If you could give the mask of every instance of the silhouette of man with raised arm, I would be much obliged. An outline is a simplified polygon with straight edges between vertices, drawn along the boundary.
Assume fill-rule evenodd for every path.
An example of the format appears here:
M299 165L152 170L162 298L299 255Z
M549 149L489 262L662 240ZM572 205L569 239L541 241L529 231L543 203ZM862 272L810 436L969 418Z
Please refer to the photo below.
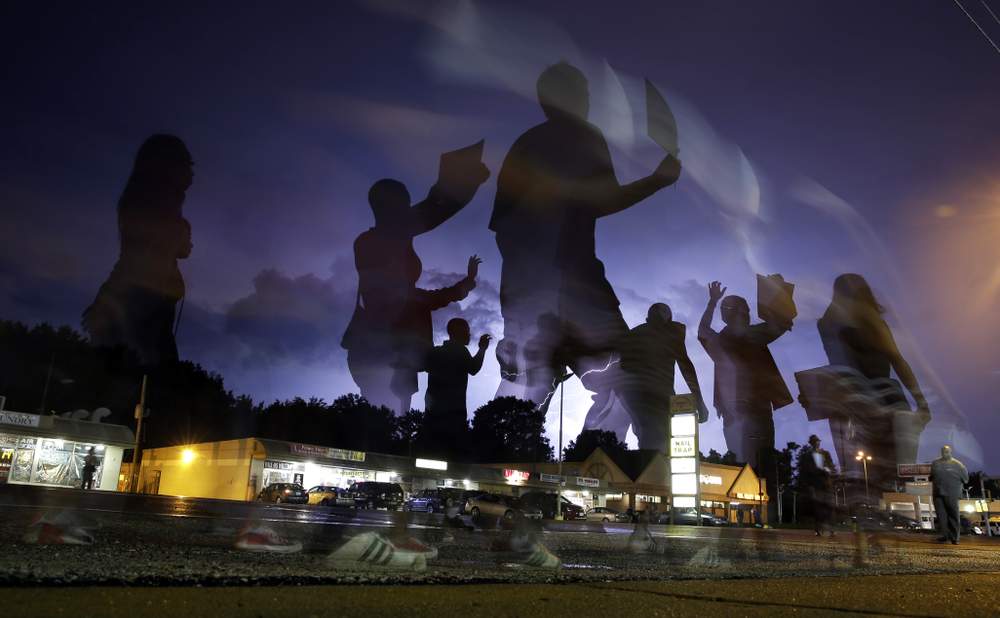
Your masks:
M707 421L708 414L703 402L695 367L689 357L685 345L686 329L684 324L673 321L670 307L663 303L655 303L649 308L646 322L632 329L623 339L620 351L621 357L622 383L615 389L623 398L631 418L633 431L638 439L639 448L666 451L667 429L671 397L674 393L675 365L679 367L690 392L697 397L699 404L699 417L702 422Z
M478 188L489 177L489 171L479 160L447 171L431 189L426 199L411 207L409 192L403 183L392 179L379 180L371 187L368 197L375 219L375 226L359 235L353 245L359 281L356 308L341 343L348 352L348 368L362 395L372 404L386 406L400 414L409 412L412 396L417 390L417 373L422 369L428 353L433 346L432 312L467 296L475 286L480 260L476 255L469 259L466 277L451 286L436 290L425 290L415 286L422 272L422 263L413 246L413 238L434 229L456 214L472 200Z
M620 312L618 299L605 276L604 265L596 256L595 235L598 219L626 209L678 180L681 168L678 159L667 155L653 174L625 186L617 181L606 141L598 128L588 122L589 96L587 79L578 69L562 61L544 71L537 81L537 92L546 120L522 134L512 146L499 173L497 194L489 227L494 231L502 259L500 298L505 337L496 349L504 379L497 394L530 397L538 404L539 393L550 391L552 384L532 384L525 366L524 345L537 337L538 316L553 314L581 338L573 343L571 366L586 388L597 393L592 418L609 402L613 371L591 371L605 367L614 359L613 351L628 328ZM553 340L556 347L563 345L559 337L541 337Z
M449 339L429 352L426 364L428 379L425 397L425 409L424 430L427 434L424 441L427 446L446 452L457 452L465 442L467 426L467 389L469 376L477 374L481 370L491 337L488 333L479 337L477 354L473 356L467 348L472 338L468 322L461 318L452 318L447 325Z
M768 521L774 523L776 516L776 472L774 454L774 432L773 411L791 403L793 399L767 346L790 329L791 322L766 321L751 326L749 305L744 298L732 295L723 298L726 289L716 280L709 285L709 301L699 325L698 339L714 363L714 403L717 413L722 419L727 446L739 460L749 463L767 482L767 490L772 497L768 504ZM712 328L713 315L721 298L720 314L726 326L719 333Z

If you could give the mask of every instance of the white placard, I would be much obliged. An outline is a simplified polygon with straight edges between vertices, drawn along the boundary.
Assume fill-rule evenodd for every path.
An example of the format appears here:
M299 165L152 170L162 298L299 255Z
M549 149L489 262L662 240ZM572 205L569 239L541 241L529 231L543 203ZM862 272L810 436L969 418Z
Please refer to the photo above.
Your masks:
M695 446L695 436L686 436L684 437L671 437L670 452L671 457L696 457Z

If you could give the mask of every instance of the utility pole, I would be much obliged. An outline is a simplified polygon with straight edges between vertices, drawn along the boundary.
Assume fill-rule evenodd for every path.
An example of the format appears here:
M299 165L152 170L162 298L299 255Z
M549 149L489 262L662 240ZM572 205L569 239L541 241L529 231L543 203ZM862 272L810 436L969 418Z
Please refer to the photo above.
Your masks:
M980 494L981 503L984 507L983 514L985 521L985 525L988 538L993 536L991 524L990 501L986 496L985 487L985 480L986 476L984 472L981 472L979 476Z
M558 457L558 473L559 479L556 504L555 517L556 520L562 520L561 507L563 480L562 476L563 472L562 468L563 462L563 421L564 399L564 384L571 374L562 377L559 387L560 391L559 418L559 437L558 446L559 450Z
M134 493L138 492L139 471L140 459L140 444L143 418L145 415L145 404L147 385L147 375L143 375L140 395L140 399L135 409L134 415L137 420L135 439L135 444L133 452L129 492Z
M55 354L54 352L51 356L43 389L42 399L39 408L39 414L46 415L47 397L54 366Z

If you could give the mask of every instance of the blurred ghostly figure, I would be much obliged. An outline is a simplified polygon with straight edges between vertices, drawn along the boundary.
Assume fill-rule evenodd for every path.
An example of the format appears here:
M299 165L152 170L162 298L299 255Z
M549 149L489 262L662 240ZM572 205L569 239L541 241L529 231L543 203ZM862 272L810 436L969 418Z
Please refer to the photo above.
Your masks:
M853 471L854 479L862 476L861 465L855 459L856 452L861 451L873 457L868 466L869 481L873 487L889 487L895 477L896 465L900 460L898 448L904 441L908 447L903 459L913 462L920 432L930 416L928 405L912 370L900 353L892 334L882 315L883 311L866 280L858 274L842 274L834 281L833 300L818 323L818 330L832 370L840 370L840 384L844 386L840 402L843 413L830 416L830 424L835 446L842 468ZM893 369L916 403L917 415L912 414L900 386L889 378Z
M600 130L586 120L589 109L588 81L578 69L562 61L544 71L537 81L537 93L547 120L523 133L512 146L503 163L490 225L503 258L500 295L505 337L496 349L504 379L496 395L511 395L543 403L552 383L534 383L530 372L523 371L526 342L548 341L557 349L566 343L560 333L538 333L539 315L552 314L579 336L569 353L534 351L540 357L570 356L569 365L588 389L597 393L586 428L596 428L598 415L611 402L610 387L615 370L586 372L608 366L620 338L628 331L615 293L605 277L603 264L596 256L595 238L597 219L628 208L679 179L680 162L668 155L653 174L623 187L615 176L608 146ZM624 433L628 423L627 416L614 422L625 427L604 427Z
M715 364L715 388L714 401L717 413L722 419L727 446L739 460L749 463L759 475L766 479L768 492L774 492L777 480L774 453L774 431L773 411L793 402L792 398L767 346L790 329L792 323L768 321L751 326L749 305L744 298L731 295L723 298L726 289L717 281L709 284L709 301L699 326L698 339ZM726 325L721 332L714 331L711 326L715 308L721 299L720 315ZM767 522L776 522L776 499L768 502Z
M355 311L342 340L342 345L348 352L348 367L363 396L373 405L386 406L400 414L409 411L412 396L417 390L417 372L422 370L428 353L433 346L432 311L464 298L475 286L480 260L475 255L469 259L466 277L450 287L436 290L426 290L415 287L422 271L422 264L413 247L413 238L434 229L459 212L473 197L477 189L489 177L489 170L480 163L475 174L456 182L435 185L425 200L411 207L409 193L401 182L389 179L380 180L371 187L368 198L375 218L375 226L359 235L354 244L355 261L359 279L358 296Z
M663 303L655 303L649 308L646 322L632 329L623 340L621 347L622 384L615 389L622 395L632 420L633 431L638 439L639 448L666 451L668 417L671 397L674 393L675 364L679 367L690 391L698 398L699 418L703 423L708 418L694 366L687 353L685 342L686 329L684 324L673 321L670 307Z
M478 350L475 357L466 349L472 338L468 321L455 317L447 323L448 339L440 346L434 347L428 355L426 366L428 380L425 401L424 435L420 440L428 453L452 458L464 448L467 442L467 397L468 377L480 372L491 337L483 333L478 342Z
M184 282L177 261L189 257L192 249L190 224L181 216L185 193L193 181L193 161L184 143L173 135L153 135L144 142L138 151L132 172L118 205L120 252L118 260L108 279L102 284L93 303L83 313L83 327L95 345L106 347L121 346L135 352L142 364L148 367L168 365L177 361L178 355L175 338L175 308L186 292Z

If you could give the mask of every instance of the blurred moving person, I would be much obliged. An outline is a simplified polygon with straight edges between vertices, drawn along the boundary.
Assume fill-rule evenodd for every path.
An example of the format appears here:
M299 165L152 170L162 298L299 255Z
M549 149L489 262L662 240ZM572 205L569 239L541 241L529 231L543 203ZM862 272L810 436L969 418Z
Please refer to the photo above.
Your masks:
M839 372L843 413L830 415L830 425L836 451L845 471L850 465L855 482L861 478L863 471L855 456L859 451L873 457L867 465L869 483L880 491L893 485L897 463L914 463L920 434L930 417L928 404L910 366L900 353L890 329L883 317L884 309L877 301L867 281L858 274L841 274L834 282L832 302L816 324L832 370ZM916 413L912 412L898 383L889 378L892 370L910 393L916 405Z
M790 320L776 320L769 316L761 316L770 319L758 324L750 324L750 307L745 299L736 295L725 296L726 288L716 281L708 284L709 300L699 325L698 339L714 363L715 381L714 402L718 416L722 418L727 447L741 461L747 462L767 483L767 492L774 492L777 485L777 473L775 460L773 411L792 403L793 399L777 367L768 345L790 330L792 325ZM760 523L775 523L777 518L777 499L770 499L767 506L767 517ZM719 333L711 328L714 312L721 299L720 313L725 326Z
M89 447L88 454L84 457L81 475L81 489L85 490L89 490L93 489L94 479L95 474L100 462L95 453L95 447Z
M446 456L457 454L466 446L468 437L467 389L469 376L477 374L482 367L491 338L489 334L480 335L476 356L471 355L467 347L472 339L469 323L461 318L454 318L447 323L448 339L440 346L435 347L429 352L425 368L428 374L425 402L423 434L420 441L423 447L433 454Z

